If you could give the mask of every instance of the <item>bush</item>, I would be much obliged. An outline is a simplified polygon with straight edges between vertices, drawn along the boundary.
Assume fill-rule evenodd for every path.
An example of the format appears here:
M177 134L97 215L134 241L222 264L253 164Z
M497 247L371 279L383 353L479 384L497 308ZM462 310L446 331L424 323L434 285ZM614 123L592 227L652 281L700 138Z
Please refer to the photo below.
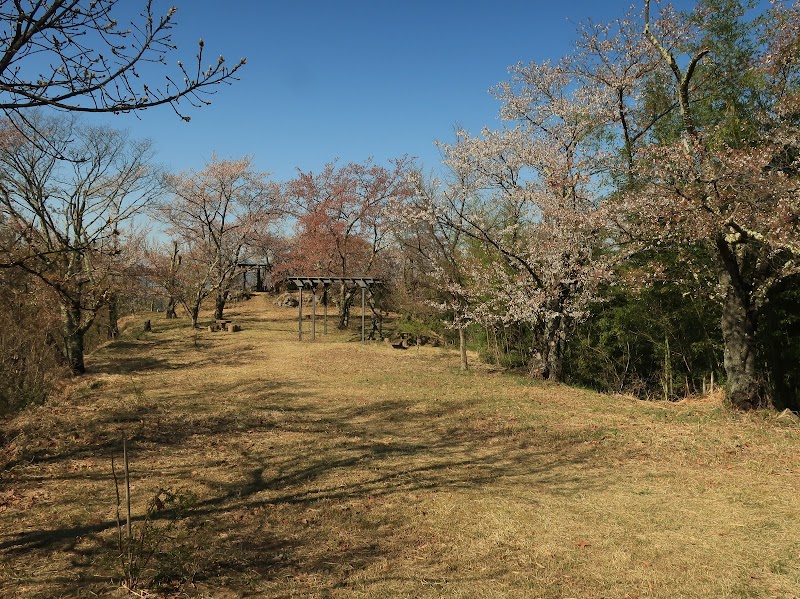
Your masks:
M0 415L10 414L28 405L43 403L68 373L53 334L57 317L44 307L45 301L34 292L25 294L11 294L7 288L0 298L6 308L0 312Z
M774 406L778 409L789 409L800 412L800 342L800 276L795 276L786 280L772 291L767 306L763 313L759 338L760 344L761 358L766 367L768 379L766 385Z
M606 302L597 306L592 318L581 324L569 342L565 361L568 382L606 392L627 392L638 396L673 400L702 390L704 377L709 380L712 372L721 384L723 376L719 305L707 296L680 288L675 281L668 284L657 284L637 292L618 290L609 294Z

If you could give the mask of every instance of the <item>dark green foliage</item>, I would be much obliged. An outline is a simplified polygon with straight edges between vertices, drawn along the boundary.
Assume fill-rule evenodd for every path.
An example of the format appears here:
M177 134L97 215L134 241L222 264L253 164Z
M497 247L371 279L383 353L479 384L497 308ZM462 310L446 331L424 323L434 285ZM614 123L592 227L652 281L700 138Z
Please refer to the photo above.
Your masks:
M760 345L762 357L768 377L768 384L773 405L779 409L800 410L800 275L786 280L771 293L770 300L763 311L760 334Z
M693 14L693 21L702 30L693 47L686 49L693 54L702 49L708 49L711 53L699 64L697 76L698 85L704 92L697 95L692 107L697 126L705 129L716 127L714 139L707 141L731 147L741 147L749 145L758 138L759 119L758 112L763 106L765 83L761 74L751 67L757 62L758 47L757 28L750 12L757 3L753 0L702 0L699 4L700 11Z
M721 336L718 329L719 305L706 296L694 293L671 281L657 284L637 292L626 290L609 291L607 303L598 305L595 316L580 326L569 347L566 359L568 382L608 392L629 392L637 395L672 400L703 391L704 381L710 381L712 371L716 378L721 377L722 365Z
M458 331L448 326L448 317L442 318L434 313L430 313L417 311L413 312L407 310L399 315L396 321L389 321L384 328L384 336L393 339L404 337L412 344L419 342L422 346L430 343L437 344L458 345Z
M470 327L470 338L473 342L473 347L477 350L482 361L511 369L518 369L526 367L529 363L533 341L533 334L529 325L521 323L506 325L497 325L493 327L486 327L475 324Z

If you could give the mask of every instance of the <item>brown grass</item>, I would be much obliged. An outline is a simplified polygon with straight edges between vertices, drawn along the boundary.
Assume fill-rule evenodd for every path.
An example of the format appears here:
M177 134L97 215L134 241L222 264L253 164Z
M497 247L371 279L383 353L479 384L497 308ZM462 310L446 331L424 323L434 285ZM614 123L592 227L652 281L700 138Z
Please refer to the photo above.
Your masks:
M135 323L122 339L100 350L87 361L92 374L75 382L64 397L5 422L0 500L0 597L119 596L121 572L115 554L114 491L109 454L119 454L123 434L130 438L135 515L142 516L146 503L160 486L196 497L190 512L163 542L146 578L157 582L140 594L211 597L800 597L800 423L790 415L729 413L716 398L670 404L641 402L558 386L536 384L480 366L461 374L456 351L429 347L399 351L385 345L353 343L356 334L333 333L314 342L296 340L296 311L271 307L266 296L258 296L229 311L241 333L191 332L184 322L154 320L154 333L135 335ZM171 517L167 511L154 525L162 528Z

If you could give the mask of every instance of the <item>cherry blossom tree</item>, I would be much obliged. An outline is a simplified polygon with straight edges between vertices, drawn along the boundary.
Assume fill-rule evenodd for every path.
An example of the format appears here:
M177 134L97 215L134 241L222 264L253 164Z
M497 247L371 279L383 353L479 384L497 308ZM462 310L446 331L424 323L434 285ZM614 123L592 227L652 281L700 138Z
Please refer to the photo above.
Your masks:
M215 318L222 319L225 305L239 270L239 265L249 245L261 238L277 218L278 186L268 180L268 174L254 170L251 157L226 160L213 156L204 169L198 172L192 170L168 176L165 181L166 188L173 195L170 199L157 204L154 214L167 225L169 234L180 242L182 261L180 267L187 275L182 278L188 285L181 297L194 326L198 324L199 312L203 301L210 296L215 297Z
M718 278L718 296L721 300L727 399L734 407L751 408L764 404L763 376L758 361L758 339L760 319L772 288L799 270L798 241L800 237L800 204L798 200L798 128L800 67L797 50L800 45L800 3L775 2L759 21L747 20L748 4L727 0L719 2L702 1L693 17L665 24L650 18L650 1L645 2L643 37L659 52L664 78L671 81L673 103L679 116L677 136L652 139L635 153L636 184L625 194L625 230L654 244L695 245L703 248L711 259ZM673 25L686 31L683 44L672 45L659 33Z
M352 163L342 166L330 162L320 173L300 171L297 177L286 185L285 194L287 210L296 220L296 245L292 259L285 267L311 275L346 277L374 276L380 273L380 257L391 243L389 219L391 207L412 193L407 177L411 162L406 158L392 160L388 167L377 165L370 159L362 164ZM340 288L339 301L339 328L347 327L353 292L343 284Z
M670 121L676 106L673 98L664 93L663 70L659 53L641 34L642 13L632 9L624 17L605 23L596 23L590 20L579 22L574 50L562 59L563 68L575 82L599 91L607 105L607 111L610 121L606 127L604 143L609 157L617 160L617 168L611 171L616 186L623 187L631 184L635 167L633 157L636 148L649 140L649 136ZM668 4L657 27L665 42L671 46L683 42L684 29L675 25L677 16Z
M463 176L464 194L477 199L460 207L454 227L483 245L484 260L474 262L469 278L472 282L471 317L482 322L525 323L534 335L530 361L532 375L558 381L562 377L565 342L575 323L585 317L595 287L610 274L602 250L604 216L598 205L603 189L600 175L609 169L601 141L604 128L612 118L608 97L603 87L575 82L566 64L533 63L511 67L511 79L497 87L495 93L502 102L501 117L511 125L499 131L485 129L479 137L461 131L455 144L443 145L446 165Z

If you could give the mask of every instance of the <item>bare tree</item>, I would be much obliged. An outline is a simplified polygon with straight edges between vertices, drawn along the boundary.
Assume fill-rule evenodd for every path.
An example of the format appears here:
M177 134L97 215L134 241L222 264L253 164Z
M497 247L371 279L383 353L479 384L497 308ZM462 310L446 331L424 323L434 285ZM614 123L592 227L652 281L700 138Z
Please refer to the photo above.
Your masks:
M159 182L150 163L152 153L149 143L132 141L126 133L103 127L80 126L73 118L55 118L34 114L30 125L20 120L5 127L0 145L0 218L4 231L0 253L9 258L7 262L35 276L54 291L61 305L63 350L72 371L77 374L84 373L84 338L101 308L108 305L115 292L115 286L130 266L120 236L125 234L123 227L144 203L151 201L161 192ZM36 142L42 131L48 134L48 147Z
M180 279L182 258L178 241L174 239L167 244L157 243L145 247L143 251L143 259L146 279L151 287L155 289L157 293L166 299L166 304L164 308L166 319L173 319L177 318L176 310L180 302L184 287Z
M171 38L176 8L172 8L164 15L154 14L152 0L145 0L138 18L127 23L116 20L121 0L16 0L0 2L0 109L7 111L47 106L69 111L122 113L168 104L185 120L190 120L180 110L179 103L183 98L191 106L209 105L207 97L217 85L235 80L235 74L245 63L244 58L229 68L221 55L204 68L204 42L200 39L198 52L190 65L177 60L173 69L167 65L167 58L176 48ZM165 69L162 83L154 85L151 73L154 64Z
M466 213L469 196L463 191L467 186L464 176L457 172L451 172L453 179L450 183L433 179L425 179L422 173L414 173L411 179L416 193L397 208L395 219L397 231L396 236L405 258L411 263L415 281L405 282L422 288L426 293L428 301L435 304L440 310L452 314L452 326L459 332L460 366L462 370L468 370L466 330L470 320L468 314L469 301L468 284L468 235L463 232L464 224L462 215Z
M279 195L277 186L267 180L268 174L254 171L250 157L234 160L220 160L215 155L201 172L189 171L167 177L166 184L173 197L168 201L156 205L156 216L169 226L169 232L181 242L183 261L181 267L189 274L182 278L188 286L180 297L192 319L193 326L197 326L200 307L207 296L215 295L215 318L221 318L240 263L248 247L262 237L276 216L275 206Z

